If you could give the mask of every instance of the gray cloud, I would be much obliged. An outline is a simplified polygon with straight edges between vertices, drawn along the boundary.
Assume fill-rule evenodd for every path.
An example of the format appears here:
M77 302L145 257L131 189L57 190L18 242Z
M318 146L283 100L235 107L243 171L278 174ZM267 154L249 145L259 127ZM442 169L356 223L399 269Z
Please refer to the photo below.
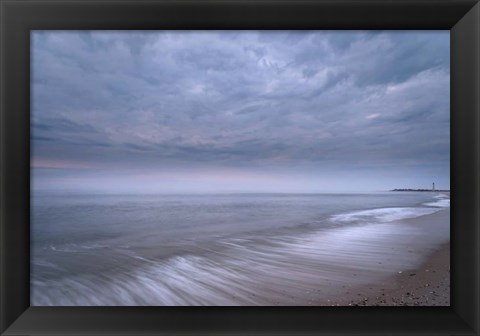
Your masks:
M429 183L433 177L445 188L449 188L449 31L413 32L334 32L330 31L272 32L65 32L37 31L32 34L32 125L33 163L40 169L63 169L62 174L82 175L87 170L159 172L201 169L241 170L252 172L281 172L287 176L321 173L325 176L335 172L350 176L364 167L371 172L389 171L382 186L405 182L395 178L408 171L414 184ZM365 186L372 183L364 174Z

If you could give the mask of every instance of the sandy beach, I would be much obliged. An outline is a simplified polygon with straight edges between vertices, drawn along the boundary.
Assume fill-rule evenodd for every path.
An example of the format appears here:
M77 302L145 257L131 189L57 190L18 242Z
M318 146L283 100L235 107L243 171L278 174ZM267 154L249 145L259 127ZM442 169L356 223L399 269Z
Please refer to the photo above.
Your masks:
M330 300L326 305L357 306L450 306L450 248L449 244L445 244L436 251L432 253L422 265L414 269L405 270L380 282L352 288L342 296Z
M338 293L333 297L318 301L317 305L360 306L450 306L450 241L442 244L436 249L430 252L420 265L414 268L399 270L397 274L391 276L376 282L366 285L350 287L346 286L344 291ZM425 225L433 221L440 222L449 222L450 208L432 214L404 221L412 224Z

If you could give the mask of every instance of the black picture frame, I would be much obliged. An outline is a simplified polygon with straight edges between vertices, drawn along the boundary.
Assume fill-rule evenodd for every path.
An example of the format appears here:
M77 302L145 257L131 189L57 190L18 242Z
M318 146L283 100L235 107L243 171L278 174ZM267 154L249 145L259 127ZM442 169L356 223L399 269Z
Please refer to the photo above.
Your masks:
M63 335L218 334L339 334L478 335L480 298L479 235L480 73L480 5L476 0L262 0L258 1L216 0L139 1L131 0L0 0L1 46L1 164L0 227L1 231L0 330L2 335ZM35 29L53 30L224 29L447 29L451 32L451 286L451 307L240 307L29 307L30 273L29 257L30 251L29 222L30 204L30 31Z

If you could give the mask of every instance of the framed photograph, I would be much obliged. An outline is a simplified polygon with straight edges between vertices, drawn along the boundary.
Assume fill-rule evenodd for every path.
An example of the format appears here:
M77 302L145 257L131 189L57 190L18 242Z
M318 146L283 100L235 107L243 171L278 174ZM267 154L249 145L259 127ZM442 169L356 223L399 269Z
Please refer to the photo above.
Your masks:
M77 334L393 334L477 335L479 331L479 156L480 6L477 1L304 1L81 1L5 1L1 2L1 250L0 332L4 335Z

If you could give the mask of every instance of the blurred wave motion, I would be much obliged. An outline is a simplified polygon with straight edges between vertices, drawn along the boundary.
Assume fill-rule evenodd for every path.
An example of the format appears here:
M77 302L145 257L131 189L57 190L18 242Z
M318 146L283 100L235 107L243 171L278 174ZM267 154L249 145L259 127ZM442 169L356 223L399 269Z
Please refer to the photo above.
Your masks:
M435 193L410 193L381 192L364 194L227 194L205 195L76 195L41 194L32 199L31 304L35 306L150 305L305 305L311 302L312 295L328 297L346 286L365 284L421 262L424 255L449 238L449 224L432 221L423 224L413 223L410 219L434 214L449 208L449 197Z

